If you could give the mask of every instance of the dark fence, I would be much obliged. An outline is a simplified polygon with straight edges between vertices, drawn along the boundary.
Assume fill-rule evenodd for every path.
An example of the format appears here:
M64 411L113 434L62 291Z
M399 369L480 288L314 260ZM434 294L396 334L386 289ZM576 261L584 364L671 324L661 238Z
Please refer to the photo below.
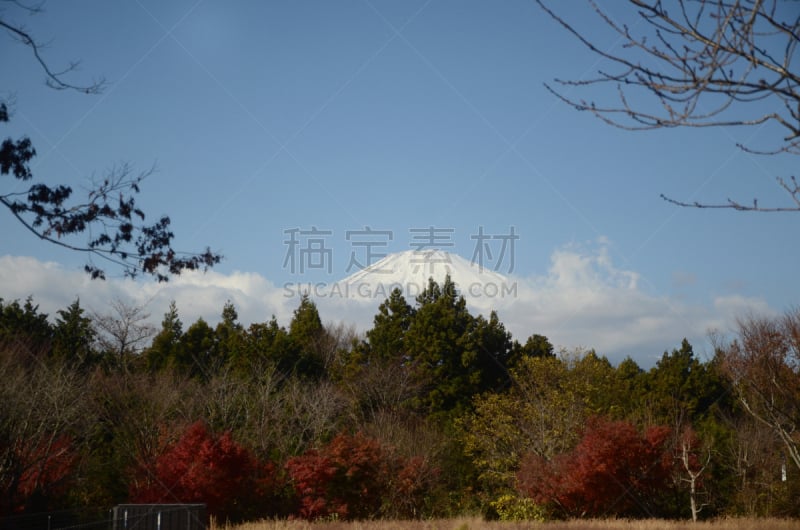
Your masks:
M82 514L69 510L54 512L14 515L0 518L0 530L206 530L207 526L206 508L204 504L126 504L117 506L108 512L108 517L98 520L86 513Z
M112 511L112 521L111 530L205 530L207 525L206 508L204 504L125 504L114 507Z
M63 510L61 511L22 514L0 517L0 530L53 530L75 526L81 522L80 514L71 510ZM103 521L102 530L107 530L108 521Z

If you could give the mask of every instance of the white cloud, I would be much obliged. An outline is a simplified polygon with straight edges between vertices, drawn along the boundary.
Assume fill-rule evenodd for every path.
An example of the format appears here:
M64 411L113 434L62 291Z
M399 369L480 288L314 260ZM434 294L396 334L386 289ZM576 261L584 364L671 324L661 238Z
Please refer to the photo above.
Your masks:
M266 321L274 315L284 322L290 318L294 301L283 297L283 292L259 274L236 272L226 275L214 272L187 272L167 283L113 279L104 281L92 280L83 272L66 270L56 263L39 261L28 257L2 256L0 260L0 296L6 300L21 299L32 296L43 312L53 314L79 297L83 307L103 314L112 299L117 298L133 304L145 306L155 324L159 323L171 300L175 300L183 323L190 323L201 317L211 322L218 321L225 302L229 299L236 306L241 321L247 324Z
M706 339L709 330L731 331L737 317L748 313L775 314L764 299L739 296L721 296L701 305L688 303L672 296L651 294L641 288L641 276L636 272L616 267L607 250L607 243L600 241L595 249L567 247L553 251L549 268L545 273L526 278L509 278L517 290L504 298L485 296L469 299L470 306L483 314L495 308L501 320L519 341L534 333L546 335L556 346L594 348L616 363L628 354L645 367L651 365L664 350L677 347L685 336L694 344L697 355L709 355ZM212 323L216 323L227 299L235 304L242 323L264 322L274 315L286 326L299 300L298 290L278 286L256 273L186 273L164 284L147 281L118 280L92 281L83 272L66 270L57 264L26 257L2 256L0 260L0 296L6 300L23 299L32 295L43 311L52 315L79 296L84 307L103 313L111 299L118 298L147 307L154 324L158 325L171 300L176 300L181 317L186 325L201 317ZM362 331L367 330L382 298L348 300L340 297L324 297L317 300L323 321L353 323Z
M581 346L593 348L617 362L629 354L642 365L650 365L665 351L678 346L685 336L694 345L696 354L705 356L711 354L707 339L710 329L729 329L737 317L750 310L762 313L774 313L763 299L738 296L717 298L704 305L686 303L677 297L651 294L640 287L641 279L639 273L615 267L605 245L601 242L601 246L593 251L575 248L564 248L553 252L549 269L544 275L518 280L519 295L497 306L501 319L520 341L533 333L545 334L554 344L569 348Z

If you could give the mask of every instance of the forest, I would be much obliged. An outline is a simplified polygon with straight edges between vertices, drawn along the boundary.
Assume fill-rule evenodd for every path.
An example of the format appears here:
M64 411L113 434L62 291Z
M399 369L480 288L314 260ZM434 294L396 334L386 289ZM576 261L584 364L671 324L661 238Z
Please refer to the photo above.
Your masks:
M629 358L615 366L594 350L558 351L543 334L515 340L496 315L473 315L448 277L441 286L431 279L426 289L412 302L396 290L377 308L372 327L362 335L344 325L324 324L312 299L302 296L287 327L276 320L243 325L232 302L222 303L220 321L215 326L201 319L186 327L174 302L167 310L159 329L150 325L146 310L113 300L103 313L87 311L78 300L51 316L41 312L33 299L0 302L0 521L68 509L77 522L102 519L110 507L124 502L203 502L217 521L243 522L265 518L297 518L311 520L413 519L478 515L490 520L549 520L588 517L700 519L724 516L798 516L800 393L800 310L775 318L742 318L734 338L716 338L714 356L702 360L684 338L647 370Z

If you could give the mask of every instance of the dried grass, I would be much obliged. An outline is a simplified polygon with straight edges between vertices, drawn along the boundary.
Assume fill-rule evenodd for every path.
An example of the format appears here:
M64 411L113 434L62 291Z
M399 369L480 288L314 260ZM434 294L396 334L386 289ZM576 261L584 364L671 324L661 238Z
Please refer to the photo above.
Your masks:
M225 530L524 530L528 529L547 530L796 530L800 529L800 521L787 519L724 519L694 523L690 521L640 520L577 520L545 523L529 522L488 522L478 518L456 518L443 520L409 521L314 522L278 520L254 522L225 528ZM223 527L212 524L211 530L223 530Z

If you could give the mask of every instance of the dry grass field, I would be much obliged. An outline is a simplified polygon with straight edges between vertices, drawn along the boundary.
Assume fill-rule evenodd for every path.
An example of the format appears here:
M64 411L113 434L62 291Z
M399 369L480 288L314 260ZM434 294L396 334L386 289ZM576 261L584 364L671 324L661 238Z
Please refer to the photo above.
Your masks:
M579 520L543 523L531 522L488 522L478 518L458 518L445 520L411 521L320 522L311 523L302 521L266 521L244 524L232 527L227 530L522 530L527 529L550 530L739 530L800 530L800 520L776 519L723 519L715 521L693 523L688 521L640 520L633 521L621 520ZM221 528L212 524L211 530L221 530Z

